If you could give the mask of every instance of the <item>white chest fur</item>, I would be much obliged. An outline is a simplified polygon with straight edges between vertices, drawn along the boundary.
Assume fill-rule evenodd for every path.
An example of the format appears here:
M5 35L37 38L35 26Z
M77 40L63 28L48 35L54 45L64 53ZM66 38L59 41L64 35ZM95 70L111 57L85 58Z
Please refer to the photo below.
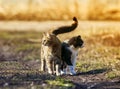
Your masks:
M69 49L72 53L71 56L71 61L73 65L74 69L75 69L77 57L78 57L78 48L74 48L73 46L70 46Z

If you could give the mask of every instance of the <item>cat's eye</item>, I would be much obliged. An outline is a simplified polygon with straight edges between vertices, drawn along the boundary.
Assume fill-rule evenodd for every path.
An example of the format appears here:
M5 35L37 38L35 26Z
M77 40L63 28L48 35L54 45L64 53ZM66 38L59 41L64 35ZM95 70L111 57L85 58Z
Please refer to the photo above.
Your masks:
M43 40L43 43L47 41L45 40Z

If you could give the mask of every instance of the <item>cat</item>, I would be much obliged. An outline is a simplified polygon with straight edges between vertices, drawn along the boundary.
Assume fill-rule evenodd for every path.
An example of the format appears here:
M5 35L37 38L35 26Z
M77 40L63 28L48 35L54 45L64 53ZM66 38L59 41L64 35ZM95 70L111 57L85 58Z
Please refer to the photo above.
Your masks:
M62 50L61 52L62 45L60 44L62 44L60 40L58 39L57 35L73 31L78 26L78 22L76 17L73 17L73 21L74 21L72 25L70 26L63 26L56 29L51 32L52 33L48 32L44 33L43 36L41 44L41 71L45 71L46 67L47 67L49 75L50 74L56 74L57 76L61 74L61 72L60 72L63 62L62 58L61 57Z
M68 42L63 42L62 45L62 60L64 60L62 68L63 71L62 74L66 74L75 75L76 74L75 70L76 62L78 54L78 51L80 47L81 49L84 45L84 42L81 37L80 35L76 36L75 36L71 38L70 38ZM70 71L67 71L68 70Z

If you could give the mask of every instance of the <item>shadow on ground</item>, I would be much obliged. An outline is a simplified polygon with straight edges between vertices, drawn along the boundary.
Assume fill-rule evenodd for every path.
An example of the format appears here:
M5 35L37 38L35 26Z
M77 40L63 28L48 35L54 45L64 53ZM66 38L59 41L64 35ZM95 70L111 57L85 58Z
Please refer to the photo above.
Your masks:
M81 75L85 75L98 74L103 73L107 71L107 69L94 69L96 70L92 70L85 72L80 72L76 74L76 76Z

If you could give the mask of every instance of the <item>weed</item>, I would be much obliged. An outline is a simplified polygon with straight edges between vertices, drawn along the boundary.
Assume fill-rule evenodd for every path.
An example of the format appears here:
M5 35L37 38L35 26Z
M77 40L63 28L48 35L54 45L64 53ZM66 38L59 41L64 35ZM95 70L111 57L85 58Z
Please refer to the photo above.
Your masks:
M68 88L72 88L72 89L76 87L71 83L68 81L66 81L66 80L59 77L57 77L56 80L47 80L48 84L56 86L60 86L64 88L61 89L65 88L64 89Z

